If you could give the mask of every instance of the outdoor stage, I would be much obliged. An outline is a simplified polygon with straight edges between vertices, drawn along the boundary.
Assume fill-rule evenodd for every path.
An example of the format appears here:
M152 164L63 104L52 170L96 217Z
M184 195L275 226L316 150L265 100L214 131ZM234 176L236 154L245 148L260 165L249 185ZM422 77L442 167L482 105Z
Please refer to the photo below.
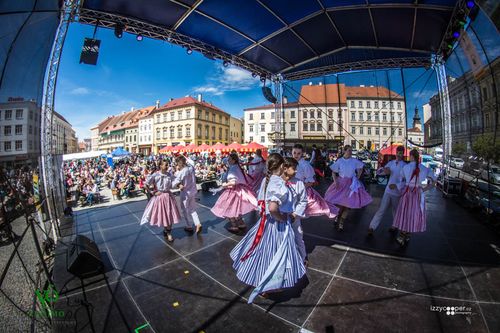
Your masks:
M143 325L139 332L350 332L499 332L500 326L500 237L452 200L442 198L440 192L433 190L427 196L428 231L420 235L414 235L406 249L400 249L388 231L392 219L387 215L372 239L366 238L366 229L379 204L383 189L381 185L373 185L368 189L375 198L370 206L351 215L342 233L337 232L330 221L321 217L303 222L310 265L306 277L293 289L267 300L258 297L254 305L246 304L251 288L239 282L235 275L229 253L241 237L230 233L224 229L226 222L214 216L208 211L217 197L199 191L200 205L197 210L204 224L202 235L187 235L183 230L184 225L177 226L173 233L175 240L171 245L164 240L161 228L138 225L147 201L128 202L107 208L97 207L76 212L74 226L69 225L63 230L68 236L64 239L68 242L72 234L83 234L96 241L108 267L106 274L84 280L83 289L80 280L66 272L65 247L60 244L53 277L60 297L54 308L65 313L66 319L57 323L55 331L72 332L71 325L76 324L79 332L132 332ZM463 306L467 314L448 314L435 311L440 306ZM247 221L257 221L255 214L247 217Z

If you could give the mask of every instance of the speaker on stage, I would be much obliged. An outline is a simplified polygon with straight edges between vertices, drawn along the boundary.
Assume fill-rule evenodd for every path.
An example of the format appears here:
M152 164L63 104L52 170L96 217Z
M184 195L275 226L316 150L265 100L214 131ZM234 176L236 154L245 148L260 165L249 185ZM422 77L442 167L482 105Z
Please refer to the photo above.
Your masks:
M270 102L274 104L278 101L277 100L275 96L273 94L270 88L266 86L263 86L262 89L263 94L266 99Z
M97 246L95 242L82 235L77 235L71 244L67 251L67 270L71 273L81 278L97 275L103 272L104 265Z
M99 40L89 38L85 38L80 58L80 63L88 64L92 65L96 65L99 52L100 44L101 41Z

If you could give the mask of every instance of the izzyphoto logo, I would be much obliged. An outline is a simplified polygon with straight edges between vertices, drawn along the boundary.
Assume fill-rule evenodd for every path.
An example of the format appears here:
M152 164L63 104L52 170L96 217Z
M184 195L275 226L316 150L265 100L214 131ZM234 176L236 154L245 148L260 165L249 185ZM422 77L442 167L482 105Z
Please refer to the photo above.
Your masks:
M454 316L455 315L468 315L472 314L472 309L471 307L461 306L430 306L430 310L436 312L444 312L448 315Z

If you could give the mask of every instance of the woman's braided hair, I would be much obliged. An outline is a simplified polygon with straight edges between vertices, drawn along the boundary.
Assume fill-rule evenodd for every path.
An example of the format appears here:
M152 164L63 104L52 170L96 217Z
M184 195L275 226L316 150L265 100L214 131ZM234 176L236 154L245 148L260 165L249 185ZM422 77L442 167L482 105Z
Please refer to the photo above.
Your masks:
M284 162L284 158L279 154L277 153L273 153L268 156L268 157L266 165L267 167L267 171L265 180L264 195L263 194L264 200L267 192L267 187L271 176L273 172L281 167Z
M416 166L414 173L417 179L416 178L416 182L418 182L419 166L419 152L417 149L413 149L410 151L410 155L413 156L414 160L415 160ZM412 176L413 178L413 175Z

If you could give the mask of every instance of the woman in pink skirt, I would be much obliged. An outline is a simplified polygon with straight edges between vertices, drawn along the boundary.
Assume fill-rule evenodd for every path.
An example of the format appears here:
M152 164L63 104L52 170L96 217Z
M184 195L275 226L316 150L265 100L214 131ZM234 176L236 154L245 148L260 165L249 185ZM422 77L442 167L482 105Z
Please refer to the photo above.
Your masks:
M330 204L335 204L340 208L337 220L337 227L339 231L343 230L348 210L351 208L361 208L371 203L373 199L366 191L359 179L361 177L364 166L362 162L352 157L352 149L350 145L344 146L344 153L343 157L338 159L334 164L330 166L333 172L333 182L327 190L325 194L325 200Z
M258 208L258 203L254 192L248 185L247 177L239 164L239 159L236 153L230 154L228 159L229 167L227 174L227 181L222 184L222 188L225 189L218 199L214 206L211 210L214 215L224 218L228 218L231 224L229 231L234 232L238 232L240 228L245 230L246 226L241 216Z
M410 151L410 162L403 167L403 180L401 184L402 195L398 205L393 224L394 227L400 230L400 233L396 240L402 247L408 242L410 233L417 232L424 232L426 229L425 204L425 198L424 193L433 187L434 183L434 174L432 170L419 163L419 154L418 150L414 149ZM422 184L426 179L428 180L426 185Z
M147 205L141 220L141 225L149 222L151 225L162 226L164 227L164 234L171 243L173 239L171 232L172 225L178 223L180 220L180 216L175 199L170 191L172 186L173 175L168 170L169 166L167 160L162 160L160 166L160 171L148 176L146 181L146 185L154 185L153 195Z

